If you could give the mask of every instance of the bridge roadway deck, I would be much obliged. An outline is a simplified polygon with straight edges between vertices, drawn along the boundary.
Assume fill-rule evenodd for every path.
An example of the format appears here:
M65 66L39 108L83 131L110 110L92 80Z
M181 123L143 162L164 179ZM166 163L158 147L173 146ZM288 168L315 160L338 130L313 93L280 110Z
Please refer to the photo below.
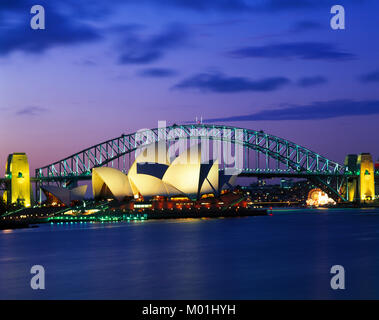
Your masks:
M273 172L265 171L245 171L237 175L240 177L251 177L274 178L286 177L291 178L309 178L318 176L319 177L343 177L343 175L336 173L322 173L300 172L299 173L293 172L284 172L286 171L279 172L271 171ZM92 179L92 175L81 175L79 176L68 176L46 177L39 178L35 177L31 178L32 182L57 182L70 180L74 180L83 181Z
M244 171L237 176L242 177L250 177L273 178L308 178L317 176L319 177L323 176L324 177L328 176L331 177L341 177L344 176L338 173L334 174L333 173L327 174L322 173L302 172L297 173L295 172L286 172L284 171L280 172L274 171L270 172L264 171ZM57 182L69 180L87 181L92 179L92 175L82 175L78 176L67 176L45 177L39 178L35 177L31 177L31 182ZM11 179L5 178L0 178L0 187L4 185L8 181ZM375 172L375 178L379 180L379 172ZM353 174L349 176L354 177Z

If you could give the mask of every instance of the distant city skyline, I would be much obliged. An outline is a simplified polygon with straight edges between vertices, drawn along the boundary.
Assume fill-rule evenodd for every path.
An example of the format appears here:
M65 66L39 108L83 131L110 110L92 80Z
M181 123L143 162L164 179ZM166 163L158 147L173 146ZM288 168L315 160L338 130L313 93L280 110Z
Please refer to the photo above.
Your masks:
M263 131L285 138L341 163L348 153L370 152L376 160L379 156L376 130L379 119L379 73L377 31L378 2L371 0L361 1L351 0L343 2L346 14L346 30L332 30L330 26L330 8L336 2L327 0L288 1L284 0L186 1L175 0L115 1L111 5L106 1L36 1L45 8L46 30L31 30L30 25L30 8L37 3L30 0L15 0L0 3L0 169L3 177L8 153L27 152L32 170L70 155L92 145L125 133L132 133L140 129L157 127L159 120L166 120L167 124L195 122L196 117L206 123L212 122Z

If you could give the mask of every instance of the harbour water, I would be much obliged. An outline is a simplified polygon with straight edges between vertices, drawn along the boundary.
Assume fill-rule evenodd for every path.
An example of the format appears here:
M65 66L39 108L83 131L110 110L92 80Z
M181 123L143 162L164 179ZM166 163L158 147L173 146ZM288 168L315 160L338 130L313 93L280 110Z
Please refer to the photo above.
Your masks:
M276 209L272 216L214 219L193 219L106 223L43 224L36 228L0 231L0 299L379 299L379 209ZM46 275L45 290L32 290L30 286L30 268L34 265L43 265ZM342 265L345 270L345 290L332 290L330 284L332 276L330 270L333 265Z

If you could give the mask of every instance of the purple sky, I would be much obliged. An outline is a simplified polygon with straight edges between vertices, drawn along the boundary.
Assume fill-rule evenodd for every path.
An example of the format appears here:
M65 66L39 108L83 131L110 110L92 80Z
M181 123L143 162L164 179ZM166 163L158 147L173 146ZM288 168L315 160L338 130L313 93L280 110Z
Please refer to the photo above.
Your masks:
M0 2L0 166L4 171L7 154L15 152L27 152L32 169L45 165L107 139L143 128L156 127L158 120L166 120L168 124L189 122L200 116L207 121L260 130L291 140L341 163L347 153L371 152L376 159L379 155L377 132L379 117L379 63L378 22L379 2L374 0L343 0L346 13L346 30L335 31L330 28L330 8L336 1L322 0L224 0L130 0L126 1L74 0L50 1L6 0ZM42 4L46 11L46 30L32 30L29 25L31 5Z

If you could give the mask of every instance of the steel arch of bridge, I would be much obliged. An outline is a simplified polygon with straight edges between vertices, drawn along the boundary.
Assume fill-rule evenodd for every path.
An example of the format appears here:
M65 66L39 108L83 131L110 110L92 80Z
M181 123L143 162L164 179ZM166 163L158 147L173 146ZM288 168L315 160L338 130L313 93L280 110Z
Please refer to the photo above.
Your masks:
M338 192L342 184L347 171L345 167L293 142L261 131L221 125L197 124L189 124L187 125L176 125L159 128L142 130L131 134L124 134L119 137L98 144L74 154L66 158L43 167L36 170L36 179L42 183L50 181L60 182L72 179L86 179L90 178L92 168L103 166L112 166L116 160L125 155L133 152L140 147L161 140L172 141L180 139L199 139L207 137L213 140L242 144L245 149L255 150L257 155L262 154L265 159L266 168L250 168L247 160L247 166L241 169L241 175L281 175L304 177L311 177L330 189L342 199ZM276 160L277 165L275 170L269 167L270 158ZM333 188L332 183L335 179L339 180ZM284 170L279 168L280 164L285 165Z

